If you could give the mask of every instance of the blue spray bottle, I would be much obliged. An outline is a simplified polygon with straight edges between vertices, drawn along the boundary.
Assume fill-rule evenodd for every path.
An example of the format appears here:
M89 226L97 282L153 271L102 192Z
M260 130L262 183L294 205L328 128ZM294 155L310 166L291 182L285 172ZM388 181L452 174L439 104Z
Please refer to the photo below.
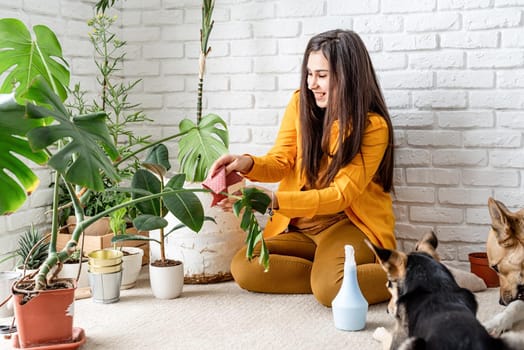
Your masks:
M352 245L345 245L345 253L344 276L340 290L332 302L332 310L334 319L335 327L342 330L351 331L361 330L365 327L368 308L368 303L361 292L358 284L356 267L354 249Z

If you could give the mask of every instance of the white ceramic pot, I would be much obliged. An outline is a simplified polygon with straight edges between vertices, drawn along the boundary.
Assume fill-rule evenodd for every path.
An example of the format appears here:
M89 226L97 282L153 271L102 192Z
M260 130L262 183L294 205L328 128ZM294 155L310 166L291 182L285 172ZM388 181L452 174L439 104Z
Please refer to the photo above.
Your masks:
M235 216L233 212L226 212L217 206L211 207L211 194L203 192L197 192L196 194L202 203L205 215L214 218L216 224L211 221L205 221L201 230L197 233L185 227L177 230L167 237L165 250L168 259L180 260L184 262L184 269L185 283L213 283L231 280L230 265L233 257L244 245L246 234L240 227L240 219ZM180 222L169 212L164 218L169 222L164 232L168 232ZM151 262L159 259L160 253L158 244L151 244ZM185 183L184 188L202 188L201 183ZM159 238L159 230L150 231L150 237Z
M180 262L180 264L171 266L161 267L154 266L150 264L149 267L149 275L152 291L154 296L159 299L174 299L181 295L184 282L184 270L183 263Z
M125 254L122 258L122 273L123 271L121 289L128 289L134 287L136 283L138 277L142 266L142 258L144 254L144 250L140 248L136 247L124 247L121 249L129 254Z
M0 271L0 304L11 295L11 287L14 282L21 276L21 273L14 271ZM8 302L0 307L0 318L13 316L13 310L11 301Z
M66 263L62 265L62 269L59 273L57 277L60 278L67 278L76 279L78 274L79 264L77 263ZM88 270L88 262L86 259L82 264L79 278L77 282L77 288L82 288L89 287Z

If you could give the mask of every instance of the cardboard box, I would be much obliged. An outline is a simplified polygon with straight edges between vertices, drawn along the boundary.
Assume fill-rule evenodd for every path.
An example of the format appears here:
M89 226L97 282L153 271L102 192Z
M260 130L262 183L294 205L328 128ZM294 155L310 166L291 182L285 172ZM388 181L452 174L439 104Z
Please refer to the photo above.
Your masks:
M113 247L111 240L113 236L113 232L108 234L97 236L91 236L85 235L84 242L84 254L88 255L91 251ZM146 265L149 264L149 241L125 241L123 242L118 242L117 247L123 246L132 247L138 247L144 249L144 255L142 259L142 265ZM58 234L57 243L57 249L61 250L67 243L71 239L72 235L65 231ZM127 231L128 234L147 236L149 236L149 232L145 231L138 231L134 228L129 228ZM81 245L82 235L79 240L78 244L79 248Z

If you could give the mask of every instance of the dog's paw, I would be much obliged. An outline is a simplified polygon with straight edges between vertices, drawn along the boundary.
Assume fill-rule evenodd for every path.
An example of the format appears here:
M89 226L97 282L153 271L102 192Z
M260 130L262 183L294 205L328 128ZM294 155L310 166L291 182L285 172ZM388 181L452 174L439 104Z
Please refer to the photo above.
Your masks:
M390 334L389 333L384 327L377 327L373 333L373 338L378 341L383 342L387 341L389 337Z
M486 329L492 336L499 337L502 333L511 329L513 324L510 318L504 317L504 313L499 313L491 319L483 323L483 324Z

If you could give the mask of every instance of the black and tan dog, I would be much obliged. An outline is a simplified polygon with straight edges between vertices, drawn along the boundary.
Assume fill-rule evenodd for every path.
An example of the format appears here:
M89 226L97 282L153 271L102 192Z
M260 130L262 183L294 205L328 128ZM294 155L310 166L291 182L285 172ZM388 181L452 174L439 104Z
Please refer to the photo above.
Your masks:
M383 349L434 349L445 350L450 349L474 350L517 349L518 347L509 346L505 340L491 336L477 319L476 314L478 305L472 292L459 286L448 269L438 261L438 256L435 250L438 244L435 234L431 233L425 235L417 245L416 251L409 254L394 250L383 249L367 243L375 253L388 276L388 287L393 295L387 309L396 319L395 330L391 333L382 328L377 329L373 335L383 343Z
M500 296L499 303L506 306L505 310L485 323L486 328L494 335L499 335L503 332L513 329L516 324L522 325L524 318L524 208L516 212L511 212L503 203L492 198L489 198L488 205L492 223L487 242L487 249L489 264L498 274L500 283Z

